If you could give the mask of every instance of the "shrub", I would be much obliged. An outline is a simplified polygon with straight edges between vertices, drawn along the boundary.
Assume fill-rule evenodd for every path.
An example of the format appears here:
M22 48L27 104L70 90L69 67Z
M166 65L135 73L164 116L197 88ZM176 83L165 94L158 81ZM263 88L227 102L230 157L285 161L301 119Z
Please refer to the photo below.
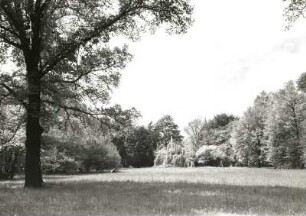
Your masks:
M80 169L80 164L74 159L70 157L64 152L59 152L56 146L46 151L43 151L41 163L42 163L42 169L44 173L52 174L59 173L75 173L79 171Z
M44 173L73 173L82 172L99 171L99 170L116 168L119 166L121 158L115 146L111 143L109 138L101 137L83 138L75 136L70 136L56 137L52 136L44 136L43 140L42 163L42 168Z
M24 153L24 147L23 145L13 144L9 144L1 146L0 147L0 179L13 179L14 176L23 169Z
M117 168L119 166L121 159L119 154L116 148L109 138L101 137L99 138L93 138L85 140L85 158L81 162L84 166L86 172L88 172L92 170L96 170L97 171L105 169Z
M230 146L226 145L228 144L224 144L219 146L211 145L209 146L205 145L199 148L199 149L196 153L196 161L198 165L203 166L218 166L227 167L233 164L234 160L231 155L232 155Z

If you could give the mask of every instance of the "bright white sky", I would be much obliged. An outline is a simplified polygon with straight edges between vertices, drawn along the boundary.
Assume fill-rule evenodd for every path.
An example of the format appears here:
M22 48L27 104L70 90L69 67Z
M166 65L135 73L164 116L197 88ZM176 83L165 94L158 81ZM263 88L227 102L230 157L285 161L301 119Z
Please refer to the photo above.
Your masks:
M160 32L154 35L143 37L141 41L130 45L130 50L134 55L134 59L122 73L122 80L119 88L115 89L112 102L120 104L125 108L135 107L143 116L139 123L144 124L157 120L165 114L171 114L182 130L191 121L196 118L211 118L216 114L224 112L240 116L252 103L255 97L262 91L273 91L282 87L286 81L296 80L301 73L306 71L306 20L299 23L289 31L284 31L285 23L283 12L282 0L194 0L196 22L187 35L170 36Z

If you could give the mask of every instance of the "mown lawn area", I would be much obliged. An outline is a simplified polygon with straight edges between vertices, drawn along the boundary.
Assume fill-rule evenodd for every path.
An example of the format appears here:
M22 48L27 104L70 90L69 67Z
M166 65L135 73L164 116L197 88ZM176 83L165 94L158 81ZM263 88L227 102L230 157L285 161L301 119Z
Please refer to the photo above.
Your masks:
M128 215L193 215L213 216L268 215L306 215L306 170L286 170L239 168L217 168L208 167L204 168L155 168L133 169L123 169L116 173L106 173L83 175L59 176L45 176L45 188L35 190L23 189L23 180L0 182L0 216L104 216L111 215L115 216Z

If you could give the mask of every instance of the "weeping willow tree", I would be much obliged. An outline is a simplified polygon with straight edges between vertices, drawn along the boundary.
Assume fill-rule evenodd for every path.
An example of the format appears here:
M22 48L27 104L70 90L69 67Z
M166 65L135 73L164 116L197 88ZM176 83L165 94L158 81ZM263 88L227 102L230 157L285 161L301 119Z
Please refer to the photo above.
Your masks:
M49 115L71 117L88 116L98 119L107 119L111 110L106 110L101 106L109 100L109 91L119 83L120 71L132 59L126 46L116 47L110 44L110 40L117 36L124 36L133 40L138 39L143 32L153 32L160 26L165 26L169 33L185 33L192 22L192 7L188 0L50 0L0 0L0 54L2 63L9 61L16 65L17 70L6 72L0 71L0 101L7 103L22 105L25 113L26 135L25 187L39 187L43 184L40 161L41 137L45 126L44 121ZM64 115L55 115L60 112Z
M193 155L189 148L183 145L182 143L174 141L172 137L169 142L166 146L163 146L160 148L155 152L155 156L154 165L157 166L162 166L166 167L168 166L183 167L187 167L194 166L194 160Z

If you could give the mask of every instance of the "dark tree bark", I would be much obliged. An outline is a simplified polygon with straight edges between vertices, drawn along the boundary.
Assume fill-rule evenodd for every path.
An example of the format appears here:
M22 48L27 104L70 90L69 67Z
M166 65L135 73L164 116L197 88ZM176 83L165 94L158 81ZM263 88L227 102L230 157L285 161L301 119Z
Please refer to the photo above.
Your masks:
M26 148L25 171L25 187L40 187L42 184L42 177L40 157L41 141L42 128L40 125L39 107L40 99L39 94L34 94L29 96L29 106L32 106L32 108L29 108L27 113L26 136Z
M31 64L27 67L28 71L28 77L27 81L28 85L28 105L27 109L26 140L25 146L26 146L25 172L25 187L41 187L43 182L42 178L41 163L40 159L41 143L41 137L43 130L40 124L40 120L41 96L41 79L38 70L37 71L35 63L28 63Z
M43 182L42 178L41 163L40 159L41 145L41 140L43 129L40 124L41 112L41 82L42 78L41 73L39 69L39 63L41 59L41 31L41 14L40 3L38 0L37 6L31 16L32 30L33 34L32 41L32 45L30 41L29 43L31 48L28 53L26 48L24 50L24 54L26 62L27 75L28 95L28 99L26 133L26 140L25 144L26 148L25 171L25 187L41 187Z

